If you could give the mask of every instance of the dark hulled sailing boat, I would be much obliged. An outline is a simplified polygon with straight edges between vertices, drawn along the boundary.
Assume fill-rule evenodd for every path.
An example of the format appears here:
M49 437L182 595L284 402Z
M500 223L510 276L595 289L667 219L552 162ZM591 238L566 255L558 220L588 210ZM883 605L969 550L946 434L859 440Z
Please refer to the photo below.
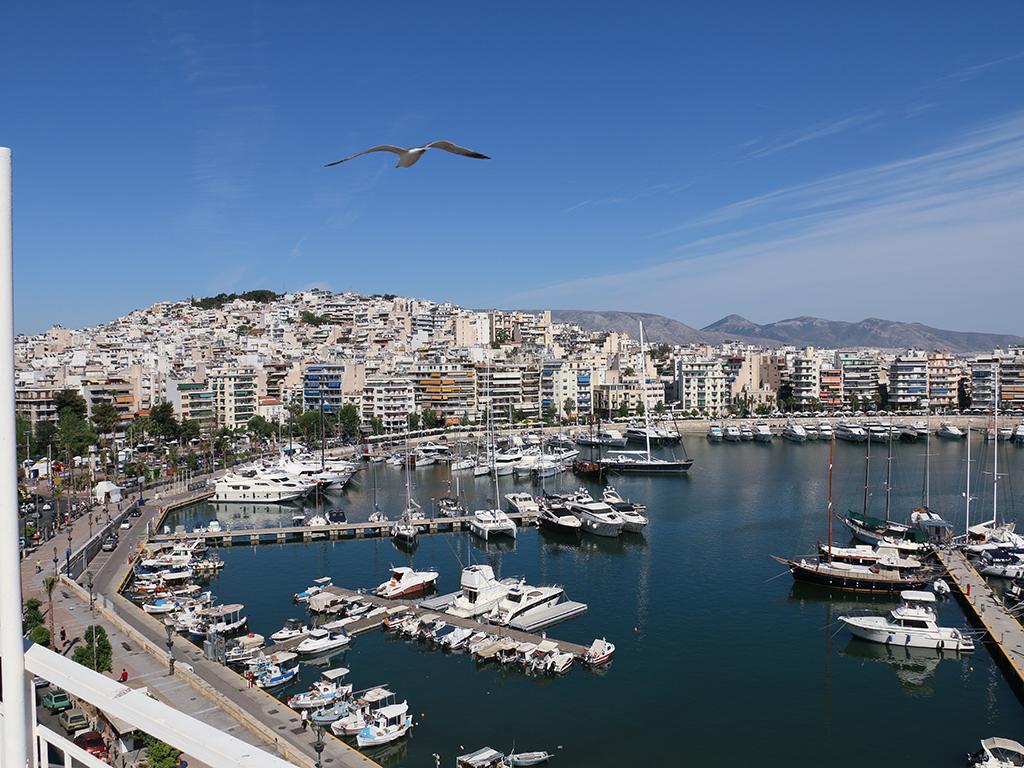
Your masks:
M788 566L795 580L824 586L845 591L882 592L895 592L923 587L930 579L918 562L913 566L894 555L884 555L870 565L837 560L832 557L832 547L826 547L823 557L794 560L772 555L773 559ZM833 509L833 485L832 481L834 450L834 439L830 445L828 476L829 489L827 511L828 541L832 543Z

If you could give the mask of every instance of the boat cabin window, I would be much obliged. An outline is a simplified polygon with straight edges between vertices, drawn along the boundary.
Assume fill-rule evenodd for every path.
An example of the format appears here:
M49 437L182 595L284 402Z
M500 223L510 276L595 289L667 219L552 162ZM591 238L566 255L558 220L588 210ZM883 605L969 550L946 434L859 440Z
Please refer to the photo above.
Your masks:
M928 624L925 620L915 619L901 619L900 624L905 627L910 628L919 628L924 629L928 628Z

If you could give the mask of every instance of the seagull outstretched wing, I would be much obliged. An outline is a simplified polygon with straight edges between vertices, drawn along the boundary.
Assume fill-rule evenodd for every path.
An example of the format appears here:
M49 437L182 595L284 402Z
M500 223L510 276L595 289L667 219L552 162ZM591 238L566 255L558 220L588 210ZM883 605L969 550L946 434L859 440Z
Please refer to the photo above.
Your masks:
M368 149L339 160L325 164L325 167L331 167L343 163L360 156L375 152L386 151L401 156L406 150L402 148L390 145L379 145Z
M451 153L478 159L491 159L490 157L480 153L457 145L447 140L440 140L426 144L424 149L434 148L444 150Z

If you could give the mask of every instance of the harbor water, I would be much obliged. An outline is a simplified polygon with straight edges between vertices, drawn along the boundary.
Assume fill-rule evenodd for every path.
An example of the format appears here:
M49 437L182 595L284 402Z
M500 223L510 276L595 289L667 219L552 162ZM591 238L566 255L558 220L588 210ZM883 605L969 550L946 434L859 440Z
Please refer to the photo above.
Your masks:
M306 615L290 598L318 577L329 574L340 587L371 588L385 580L390 565L438 569L440 592L457 590L461 566L485 561L502 577L524 576L530 584L562 584L568 598L589 604L587 614L547 629L549 636L585 644L605 636L618 647L609 667L593 671L576 664L564 678L534 677L375 631L357 637L345 654L320 666L347 666L356 689L384 683L409 702L417 724L410 738L368 755L387 766L433 766L435 752L449 766L456 756L485 745L502 750L549 750L558 766L693 765L770 766L827 764L832 768L860 768L865 765L959 766L984 736L1024 737L1024 709L986 645L963 657L873 645L852 639L836 620L849 610L885 610L896 603L886 598L831 594L819 588L798 586L769 555L812 555L826 534L828 444L711 444L691 436L686 446L695 463L687 477L621 477L611 480L624 497L647 504L650 524L643 535L575 540L533 528L520 531L517 541L483 543L467 533L424 535L412 554L397 549L388 538L222 548L226 566L211 585L220 602L244 602L251 630L268 636L290 618ZM366 519L371 511L375 475L379 505L393 520L405 505L405 476L402 468L378 464L359 472L344 491L328 494L320 506L342 508L350 521ZM931 440L930 506L964 530L965 444ZM215 518L230 529L288 523L301 505L253 506L203 503L174 512L167 523L191 528ZM921 442L893 445L891 510L894 519L905 519L925 494L925 445ZM836 445L834 491L836 512L862 508L865 445ZM1024 490L1024 449L1000 443L1000 512L1016 520L1015 496ZM991 446L975 441L972 459L973 523L992 516ZM443 464L415 470L414 496L428 513L432 500L448 494L449 472ZM884 516L885 446L872 445L870 509ZM494 485L465 472L459 485L469 510L489 505ZM953 598L939 606L940 624L963 627L967 620ZM300 680L281 694L302 690L319 675L316 667L304 664ZM573 490L581 481L568 473L547 482L550 490ZM502 477L501 494L540 486ZM850 538L837 520L834 539L845 544Z

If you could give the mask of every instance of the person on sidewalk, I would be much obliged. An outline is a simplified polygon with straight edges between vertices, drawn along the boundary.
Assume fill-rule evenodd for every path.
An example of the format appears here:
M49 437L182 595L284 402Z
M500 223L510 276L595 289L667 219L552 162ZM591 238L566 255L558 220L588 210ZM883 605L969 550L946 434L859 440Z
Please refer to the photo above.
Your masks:
M67 635L66 630L63 625L60 630L60 641L62 646L66 646L67 642Z
M300 715L301 721L301 726L303 731L306 731L308 727L308 716L307 709L303 708Z
M128 680L128 676L127 669L123 668L119 679L122 684L126 683Z

